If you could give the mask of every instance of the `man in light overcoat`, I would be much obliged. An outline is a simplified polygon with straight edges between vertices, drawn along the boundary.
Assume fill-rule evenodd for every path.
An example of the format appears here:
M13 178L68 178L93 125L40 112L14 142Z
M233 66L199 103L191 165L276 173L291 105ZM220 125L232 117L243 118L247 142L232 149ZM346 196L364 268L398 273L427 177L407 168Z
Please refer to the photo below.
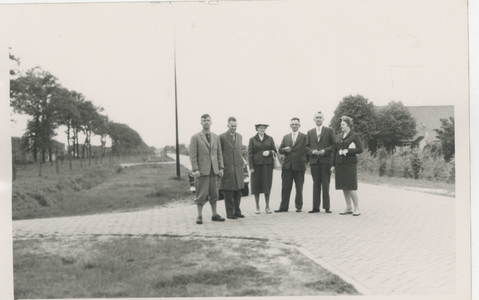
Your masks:
M212 221L225 221L217 212L218 188L218 177L222 177L224 166L220 141L218 136L210 131L211 121L211 117L207 114L201 116L201 123L203 130L192 136L190 143L189 153L192 169L192 174L196 179L196 190L194 202L197 204L198 216L196 222L198 224L202 224L202 210L205 203L209 202L212 209Z
M236 132L237 126L237 119L231 116L228 120L228 131L220 135L220 140L223 157L224 167L224 176L221 178L220 187L224 194L227 218L232 219L243 218L240 207L241 197L241 191L244 187L244 161L242 155L242 136Z

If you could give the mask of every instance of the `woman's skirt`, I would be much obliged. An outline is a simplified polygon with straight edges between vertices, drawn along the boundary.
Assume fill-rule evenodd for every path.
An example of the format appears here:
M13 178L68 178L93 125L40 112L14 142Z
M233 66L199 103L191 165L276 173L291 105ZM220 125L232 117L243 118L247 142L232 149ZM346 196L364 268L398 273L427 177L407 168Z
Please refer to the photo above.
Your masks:
M351 164L335 164L335 184L336 190L357 190L357 166L356 162Z
M251 173L251 194L258 194L262 193L266 194L270 194L272 184L273 172L273 165L269 164L265 165L254 165L254 173Z

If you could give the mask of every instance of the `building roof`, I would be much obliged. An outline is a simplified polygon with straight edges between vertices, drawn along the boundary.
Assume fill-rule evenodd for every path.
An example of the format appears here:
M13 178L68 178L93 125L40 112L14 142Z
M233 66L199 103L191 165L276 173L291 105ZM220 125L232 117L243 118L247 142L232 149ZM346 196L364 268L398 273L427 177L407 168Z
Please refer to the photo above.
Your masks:
M419 136L424 136L424 140L428 141L432 141L437 139L436 137L437 133L433 129L440 129L441 125L440 119L449 119L449 117L454 117L454 105L442 105L440 106L405 106L410 112L412 116L416 121L416 125L417 133L412 139L414 142ZM381 109L386 106L377 106L377 109Z
M405 106L410 111L412 116L416 119L416 128L418 132L413 139L415 139L419 136L424 136L426 141L436 140L437 133L433 129L440 129L441 125L440 119L449 119L449 117L454 117L454 106L451 105L447 106Z

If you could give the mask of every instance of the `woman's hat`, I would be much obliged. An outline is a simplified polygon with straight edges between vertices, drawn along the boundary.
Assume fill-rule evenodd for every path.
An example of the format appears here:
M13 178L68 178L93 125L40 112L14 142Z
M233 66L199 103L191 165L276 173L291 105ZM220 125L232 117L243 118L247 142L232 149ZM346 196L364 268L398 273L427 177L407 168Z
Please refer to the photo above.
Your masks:
M260 126L264 126L267 127L270 125L266 124L255 124L256 131Z

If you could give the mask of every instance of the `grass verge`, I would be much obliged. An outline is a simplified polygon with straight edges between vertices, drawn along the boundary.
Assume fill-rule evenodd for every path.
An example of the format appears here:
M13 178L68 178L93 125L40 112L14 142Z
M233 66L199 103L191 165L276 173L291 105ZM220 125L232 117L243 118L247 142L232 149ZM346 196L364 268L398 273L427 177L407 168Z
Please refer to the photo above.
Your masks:
M25 176L21 177L13 183L12 203L12 216L14 220L23 219L80 215L144 209L192 198L187 177L187 170L182 168L183 177L179 181L176 177L176 165L168 164L137 165L125 169L117 165L106 165L76 170L59 174L47 174L40 176Z
M369 184L378 185L384 185L392 187L423 192L451 197L455 197L455 184L453 183L438 182L421 179L404 178L383 176L381 177L377 175L365 173L358 173L358 181Z
M190 297L245 296L288 296L358 294L354 287L310 261L293 248L285 247L271 247L268 243L261 241L221 239L192 239L157 237L72 237L59 239L14 240L14 288L15 298L92 298L115 297Z
M436 181L432 181L423 179L417 179L398 177L380 176L366 172L358 172L358 182L370 184L375 185L383 185L396 188L411 190L440 195L451 197L455 197L455 183L449 183ZM311 174L309 164L307 167L306 173L310 175ZM334 178L334 175L331 176Z

